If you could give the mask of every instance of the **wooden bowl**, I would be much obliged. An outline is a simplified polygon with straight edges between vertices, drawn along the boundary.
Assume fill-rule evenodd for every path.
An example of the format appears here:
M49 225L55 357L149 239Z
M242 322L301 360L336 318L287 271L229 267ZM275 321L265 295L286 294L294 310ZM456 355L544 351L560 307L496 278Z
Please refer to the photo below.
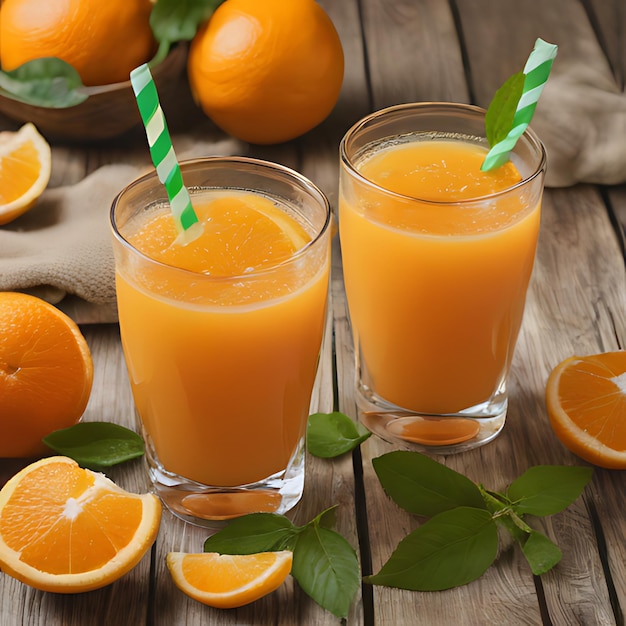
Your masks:
M64 108L41 107L28 104L0 95L0 113L18 122L32 122L47 139L77 142L104 140L120 135L141 123L140 117L130 81L83 88L88 97L85 101L75 106ZM173 99L179 87L178 80L185 66L188 47L186 43L177 43L161 63L150 69L158 89L161 102Z

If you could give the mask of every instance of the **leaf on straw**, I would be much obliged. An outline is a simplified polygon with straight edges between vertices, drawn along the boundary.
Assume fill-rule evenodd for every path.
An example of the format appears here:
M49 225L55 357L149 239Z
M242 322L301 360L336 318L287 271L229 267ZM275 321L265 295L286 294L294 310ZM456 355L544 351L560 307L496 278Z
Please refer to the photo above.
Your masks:
M515 112L523 91L525 77L523 72L521 71L508 78L505 82L496 92L486 112L485 123L486 134L489 145L492 147L504 139L512 129Z

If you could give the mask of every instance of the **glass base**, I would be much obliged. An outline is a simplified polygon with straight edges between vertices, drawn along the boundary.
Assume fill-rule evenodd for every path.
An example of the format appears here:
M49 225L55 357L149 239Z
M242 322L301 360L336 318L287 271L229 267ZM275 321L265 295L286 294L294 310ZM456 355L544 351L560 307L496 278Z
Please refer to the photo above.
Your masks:
M504 427L508 403L506 392L502 388L488 401L456 413L436 415L411 411L388 402L370 391L367 387L362 386L357 389L356 398L360 421L369 430L389 443L400 444L409 449L434 454L453 454L473 449L488 443L498 436Z
M304 437L301 441L286 470L277 473L258 482L232 487L224 487L202 484L168 471L160 463L153 447L146 437L146 458L149 476L154 491L169 510L176 516L189 523L217 530L223 527L228 520L251 513L264 512L284 514L292 509L301 499L304 486Z

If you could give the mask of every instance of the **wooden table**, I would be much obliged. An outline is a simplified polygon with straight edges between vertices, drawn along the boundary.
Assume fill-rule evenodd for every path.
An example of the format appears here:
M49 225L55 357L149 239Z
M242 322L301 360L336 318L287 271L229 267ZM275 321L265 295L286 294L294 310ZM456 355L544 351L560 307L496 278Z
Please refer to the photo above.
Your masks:
M346 76L340 100L331 117L311 133L287 144L264 148L240 144L240 153L277 161L301 171L324 189L336 209L338 174L338 142L345 130L364 114L387 105L409 101L462 101L486 106L498 86L523 63L536 37L560 44L559 58L581 63L604 56L618 89L623 89L626 58L624 0L322 0L342 38L346 59ZM626 186L604 187L581 183L573 187L546 190L540 242L522 331L512 369L510 408L506 428L497 440L478 450L437 460L492 488L502 489L532 464L582 464L562 446L551 431L544 406L544 387L549 370L567 356L623 348L626 344L626 313L623 226L626 222ZM542 578L533 577L518 549L503 549L496 563L478 581L447 592L419 593L364 585L352 604L347 624L412 625L542 624L559 626L623 624L626 604L626 522L623 472L598 469L582 497L564 513L537 521L537 526L563 548L563 560ZM207 531L187 525L164 511L160 533L152 552L128 575L105 589L71 597L36 591L0 574L0 625L67 625L332 624L341 621L318 607L290 580L273 594L249 606L231 611L215 610L193 602L176 589L165 567L165 554L170 550L201 551ZM373 436L355 454L328 461L308 457L305 494L297 515L304 522L331 505L339 504L337 528L359 552L363 574L378 570L399 542L418 522L391 503L382 492L370 460L393 448ZM327 337L314 409L322 411L341 410L354 417L353 355L344 299L339 245L335 242L332 288L332 324ZM95 360L95 385L84 419L113 421L133 427L132 404L116 323L81 325ZM53 186L74 183L106 162L147 160L145 141L140 128L115 141L98 145L53 144ZM184 133L207 141L223 139L223 135L191 105L187 94L181 93L180 115L170 112L175 143ZM125 488L139 492L149 489L141 461L114 468L110 476ZM5 479L21 463L2 462L0 478ZM0 117L0 128L16 128L16 123Z

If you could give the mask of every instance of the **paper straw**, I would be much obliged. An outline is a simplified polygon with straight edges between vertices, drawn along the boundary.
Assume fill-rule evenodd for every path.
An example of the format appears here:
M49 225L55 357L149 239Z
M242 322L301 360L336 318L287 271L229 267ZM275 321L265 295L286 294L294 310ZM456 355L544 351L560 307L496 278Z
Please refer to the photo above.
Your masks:
M184 185L179 164L176 157L163 111L159 102L158 93L147 63L135 68L130 74L130 78L140 114L146 131L151 157L159 179L166 189L171 209L179 234L178 242L187 243L197 236L200 229L189 230L198 222L198 218L193 208L188 190Z
M554 59L557 53L558 46L545 42L540 38L536 40L534 48L529 57L523 71L525 77L521 96L514 115L512 128L504 139L492 146L481 167L484 172L503 165L509 158L510 151L514 148L517 141L529 125L540 96L547 82Z

